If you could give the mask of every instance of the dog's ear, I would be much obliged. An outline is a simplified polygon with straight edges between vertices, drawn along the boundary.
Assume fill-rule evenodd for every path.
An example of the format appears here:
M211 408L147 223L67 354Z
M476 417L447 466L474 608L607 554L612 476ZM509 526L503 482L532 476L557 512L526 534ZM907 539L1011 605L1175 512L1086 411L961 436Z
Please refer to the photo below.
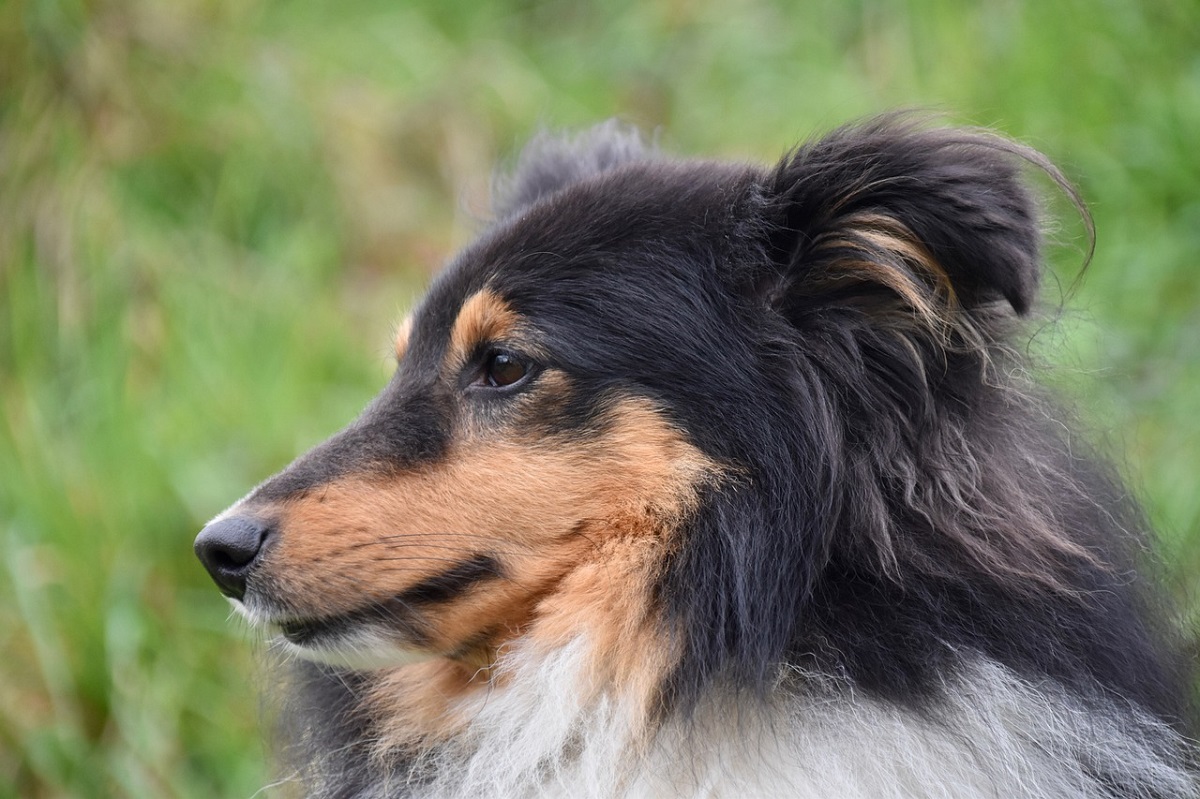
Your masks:
M1040 274L1040 233L1036 204L1022 180L1021 167L1028 162L1041 168L1083 209L1070 185L1054 166L1037 152L992 134L950 129L924 129L910 121L891 117L841 130L788 154L767 181L767 200L773 233L770 242L776 272L760 290L792 321L798 323L814 310L848 304L901 324L913 322L945 332L958 327L962 317L985 307L992 311L1006 304L1023 315L1035 301Z
M578 182L629 163L648 160L654 157L653 149L646 144L637 129L613 119L572 136L543 132L534 137L522 150L513 169L506 174L497 175L493 182L492 197L493 212L498 221L516 215L533 204Z

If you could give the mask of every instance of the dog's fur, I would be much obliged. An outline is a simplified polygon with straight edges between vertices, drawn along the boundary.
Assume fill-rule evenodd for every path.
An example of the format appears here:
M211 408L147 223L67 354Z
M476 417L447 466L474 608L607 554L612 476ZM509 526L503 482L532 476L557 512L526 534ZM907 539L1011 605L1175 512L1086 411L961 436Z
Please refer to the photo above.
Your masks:
M359 419L218 517L258 520L266 530L238 609L281 632L278 647L299 656L278 667L286 769L315 797L469 796L1089 797L1196 797L1186 668L1172 652L1159 597L1145 577L1146 524L1126 489L1063 421L1064 413L1028 380L1017 321L1038 303L1039 217L1020 170L1030 162L1066 184L1042 156L992 134L933 128L894 116L846 128L796 149L771 169L663 157L611 123L575 139L537 139L497 191L496 221L444 271L396 337L396 375Z

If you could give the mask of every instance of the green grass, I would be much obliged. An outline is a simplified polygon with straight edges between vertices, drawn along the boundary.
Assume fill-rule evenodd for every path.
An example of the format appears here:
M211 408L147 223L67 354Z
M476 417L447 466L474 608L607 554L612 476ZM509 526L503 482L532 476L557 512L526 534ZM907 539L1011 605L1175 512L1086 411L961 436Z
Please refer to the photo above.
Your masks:
M582 126L615 114L657 132L665 148L686 153L769 160L803 137L852 118L901 105L934 108L956 121L990 125L1043 149L1078 182L1100 230L1096 258L1062 325L1039 335L1039 346L1067 368L1067 380L1147 501L1181 596L1200 589L1200 270L1200 28L1195 0L960 3L947 2L560 2L439 0L313 3L125 0L7 0L0 16L0 797L248 797L269 780L261 740L253 648L191 556L190 541L202 522L300 451L347 422L386 378L389 327L483 212L490 169L539 125ZM1078 222L1065 214L1054 266L1062 286L1073 281L1082 245Z

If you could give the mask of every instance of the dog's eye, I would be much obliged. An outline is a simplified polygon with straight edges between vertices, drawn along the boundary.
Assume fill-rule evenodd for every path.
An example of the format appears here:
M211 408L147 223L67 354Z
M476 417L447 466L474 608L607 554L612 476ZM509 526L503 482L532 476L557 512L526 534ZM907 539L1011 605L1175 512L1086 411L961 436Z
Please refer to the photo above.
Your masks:
M516 356L511 353L503 351L497 351L489 355L485 365L483 379L486 385L497 388L512 385L521 380L526 375L528 370L526 364Z

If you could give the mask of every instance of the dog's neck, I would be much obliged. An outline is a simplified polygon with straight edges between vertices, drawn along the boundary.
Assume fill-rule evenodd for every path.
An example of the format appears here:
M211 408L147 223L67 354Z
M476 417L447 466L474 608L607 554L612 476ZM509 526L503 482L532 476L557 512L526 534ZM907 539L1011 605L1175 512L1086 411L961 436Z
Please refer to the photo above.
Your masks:
M839 680L781 669L777 692L758 704L715 693L688 718L652 717L638 686L597 681L596 663L605 655L585 633L547 652L527 641L516 642L486 674L444 660L400 668L362 699L372 715L392 708L392 716L377 718L371 753L331 750L321 775L308 775L310 795L381 799L398 796L447 797L472 796L653 797L765 796L870 798L949 795L970 799L1016 796L1075 799L1110 794L1114 785L1134 796L1153 786L1176 785L1177 791L1162 796L1187 798L1192 784L1179 758L1181 740L1170 728L1140 711L1100 712L1050 684L1030 685L999 665L981 660L966 668L936 712L917 713L857 695Z
M527 734L537 737L522 748L546 756L570 730L553 731L561 720L588 717L596 706L620 706L629 744L654 726L661 713L662 689L678 659L658 612L648 603L653 592L646 587L662 557L663 538L655 536L614 537L599 544L601 557L568 573L539 604L531 621L497 646L472 650L454 658L440 658L380 673L362 704L372 721L376 753L426 751L473 734L472 728L496 729L517 723L516 741Z

